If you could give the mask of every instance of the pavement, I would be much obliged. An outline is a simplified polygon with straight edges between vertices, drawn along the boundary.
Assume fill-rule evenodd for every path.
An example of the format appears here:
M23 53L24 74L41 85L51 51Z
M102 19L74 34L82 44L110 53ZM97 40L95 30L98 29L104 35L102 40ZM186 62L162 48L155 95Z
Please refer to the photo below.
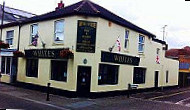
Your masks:
M130 98L127 98L127 95L121 96L110 97L94 99L82 98L68 98L61 96L54 95L50 94L50 101L46 101L46 93L44 93L37 91L22 88L16 87L9 85L0 83L0 108L16 109L37 110L82 110L80 109L89 110L142 110L190 110L190 88L182 88L178 89L178 88L160 91L156 91L133 94Z

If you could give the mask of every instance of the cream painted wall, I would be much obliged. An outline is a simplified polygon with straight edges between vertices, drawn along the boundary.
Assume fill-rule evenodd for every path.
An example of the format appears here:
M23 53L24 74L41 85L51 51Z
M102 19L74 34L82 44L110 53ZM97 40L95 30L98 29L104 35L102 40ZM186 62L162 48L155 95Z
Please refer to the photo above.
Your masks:
M63 44L57 44L53 42L54 32L54 22L59 19L40 22L37 22L39 29L39 34L40 38L38 42L38 47L31 46L29 42L30 40L30 24L23 25L21 29L20 50L23 51L26 49L42 49L42 44L41 46L40 39L42 39L46 44L46 48L70 48L74 53L74 59L68 59L68 76L67 83L63 82L54 81L50 80L50 59L39 59L39 68L38 72L39 74L38 78L30 78L25 76L26 72L25 67L26 63L26 59L22 58L19 58L18 73L17 79L22 82L31 83L46 86L49 81L52 85L52 87L58 88L63 90L76 91L77 81L77 70L78 66L92 66L91 75L91 92L98 92L120 90L127 90L129 83L133 84L133 72L134 66L109 63L107 64L119 65L119 80L117 85L98 85L98 68L100 63L104 63L100 61L101 55L101 51L108 51L108 48L112 46L116 41L119 35L121 41L122 49L121 54L123 54L140 57L141 58L139 67L143 67L146 68L146 77L145 84L140 84L138 88L149 88L154 87L154 72L159 70L159 86L170 86L177 85L178 79L178 61L167 59L164 57L166 52L162 49L163 45L154 41L146 35L145 38L145 50L143 54L138 54L138 38L140 33L134 31L119 25L112 23L110 28L107 20L100 18L89 17L77 16L62 18L60 18L65 20L65 27L64 29L65 39ZM85 53L75 52L76 48L77 30L77 20L84 20L88 21L97 22L96 48L96 53ZM124 38L126 29L129 30L129 47L127 51L124 48ZM156 51L158 47L160 50L160 64L156 64ZM164 82L166 70L169 70L169 84ZM83 64L83 59L87 59L87 64ZM116 46L112 52L117 52ZM167 65L167 62L173 63L171 65Z

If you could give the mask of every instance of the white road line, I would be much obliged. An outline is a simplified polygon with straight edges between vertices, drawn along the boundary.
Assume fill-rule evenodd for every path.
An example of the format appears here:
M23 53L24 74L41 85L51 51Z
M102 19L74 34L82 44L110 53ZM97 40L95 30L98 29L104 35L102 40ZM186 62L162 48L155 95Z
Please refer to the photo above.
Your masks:
M34 100L26 98L18 97L18 98L29 101L40 104L48 106L62 110L69 110L71 109L67 109L63 107L58 106L51 104L46 103Z
M184 101L190 100L190 97L187 98L182 100L181 100L175 103L176 104L183 104Z
M156 99L169 97L181 94L185 93L190 92L189 89L188 91L184 91L172 94L159 96L151 98L148 99L150 100L155 100Z

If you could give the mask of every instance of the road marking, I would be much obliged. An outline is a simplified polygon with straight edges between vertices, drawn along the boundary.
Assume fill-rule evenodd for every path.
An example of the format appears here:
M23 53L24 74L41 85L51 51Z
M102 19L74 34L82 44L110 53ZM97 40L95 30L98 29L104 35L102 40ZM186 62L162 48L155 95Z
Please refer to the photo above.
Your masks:
M18 98L22 99L33 102L44 105L52 107L57 109L64 110L69 110L71 109L67 109L63 107L58 106L51 104L46 103L34 100L26 98L18 97Z
M190 97L187 98L182 100L181 100L175 103L176 104L183 104L184 101L190 100Z
M149 98L149 100L153 100L163 98L169 97L181 94L185 93L190 92L190 91L183 91L181 92L180 92L172 94L160 96L155 97L151 98Z

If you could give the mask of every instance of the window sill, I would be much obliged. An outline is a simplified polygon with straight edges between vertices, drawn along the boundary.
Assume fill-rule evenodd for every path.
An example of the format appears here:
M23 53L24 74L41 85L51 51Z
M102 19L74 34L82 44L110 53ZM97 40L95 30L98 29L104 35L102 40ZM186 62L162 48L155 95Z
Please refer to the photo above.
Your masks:
M1 73L2 76L10 76L10 74Z
M64 43L62 42L55 42L51 45L53 46L60 45L64 45Z

